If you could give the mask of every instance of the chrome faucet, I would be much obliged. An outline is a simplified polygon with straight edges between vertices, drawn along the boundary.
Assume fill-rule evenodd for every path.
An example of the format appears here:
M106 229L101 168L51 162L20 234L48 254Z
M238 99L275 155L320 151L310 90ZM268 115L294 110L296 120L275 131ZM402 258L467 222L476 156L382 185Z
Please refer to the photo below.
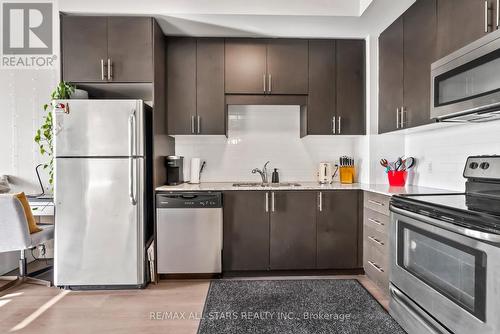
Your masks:
M252 174L254 174L259 173L262 179L262 183L268 183L268 174L267 167L270 162L271 161L267 161L264 165L263 169L255 168L252 170Z

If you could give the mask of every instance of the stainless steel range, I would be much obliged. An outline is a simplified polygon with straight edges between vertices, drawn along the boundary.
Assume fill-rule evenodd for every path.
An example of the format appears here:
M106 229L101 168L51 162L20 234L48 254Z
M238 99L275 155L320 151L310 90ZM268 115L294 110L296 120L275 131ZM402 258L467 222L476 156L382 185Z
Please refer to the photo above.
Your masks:
M391 200L391 259L390 288L391 292L390 313L408 333L425 334L423 333L487 334L500 333L500 156L474 156L468 158L464 173L466 180L466 193L432 195L396 196Z

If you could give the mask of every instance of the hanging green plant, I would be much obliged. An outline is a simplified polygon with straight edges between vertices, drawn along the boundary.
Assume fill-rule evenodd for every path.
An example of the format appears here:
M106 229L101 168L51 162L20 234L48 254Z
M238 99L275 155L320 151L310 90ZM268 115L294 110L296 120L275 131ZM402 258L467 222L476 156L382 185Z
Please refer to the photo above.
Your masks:
M63 99L69 99L75 91L76 87L68 82L61 81L51 94L51 102L42 106L46 114L43 118L43 122L39 129L37 129L34 139L35 143L38 145L41 156L47 155L49 159L43 166L44 169L48 169L49 183L53 187L54 176L53 155L53 139L52 135L53 123L52 109L53 105L53 101Z

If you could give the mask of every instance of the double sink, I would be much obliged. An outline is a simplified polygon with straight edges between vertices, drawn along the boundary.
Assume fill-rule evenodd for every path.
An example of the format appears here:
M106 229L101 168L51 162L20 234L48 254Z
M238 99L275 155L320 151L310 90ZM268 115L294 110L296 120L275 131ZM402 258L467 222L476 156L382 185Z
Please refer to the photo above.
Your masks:
M233 186L236 187L274 187L278 188L283 187L299 187L302 185L298 183L272 183L252 182L243 182L241 183L234 183Z

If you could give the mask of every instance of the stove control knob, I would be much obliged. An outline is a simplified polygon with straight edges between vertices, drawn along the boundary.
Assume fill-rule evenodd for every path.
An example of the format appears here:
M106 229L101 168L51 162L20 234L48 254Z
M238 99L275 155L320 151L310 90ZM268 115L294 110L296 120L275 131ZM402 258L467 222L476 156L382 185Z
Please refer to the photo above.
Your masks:
M480 168L484 170L488 169L490 165L488 162L483 162L480 164Z
M480 165L476 162L471 162L469 165L470 168L473 169L477 169L479 166Z

